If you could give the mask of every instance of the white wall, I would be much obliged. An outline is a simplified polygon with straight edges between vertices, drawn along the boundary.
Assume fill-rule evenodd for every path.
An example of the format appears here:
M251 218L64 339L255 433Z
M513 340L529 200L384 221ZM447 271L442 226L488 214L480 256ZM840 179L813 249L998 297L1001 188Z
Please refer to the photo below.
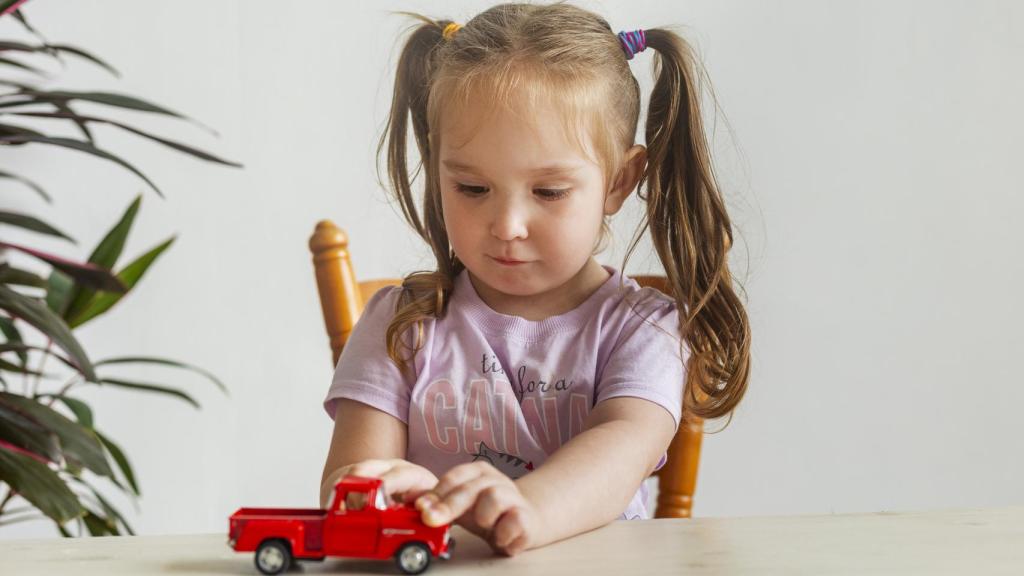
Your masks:
M1022 5L1012 2L633 2L582 2L604 14L618 30L681 23L702 52L732 132L720 120L714 145L739 234L733 269L747 287L754 339L753 374L747 396L724 433L706 435L695 516L828 513L1004 505L1024 502L1023 425L1017 415L1024 395L1013 354L1021 349L1024 232L1015 224L1024 208L1020 134L1024 132ZM316 220L330 217L350 232L361 277L389 276L429 266L430 262L375 182L374 149L387 109L399 31L407 22L386 10L408 9L465 21L487 2L167 2L34 0L23 7L31 22L52 40L89 49L123 71L120 81L77 59L52 87L119 91L151 99L215 127L219 140L192 126L139 114L119 113L138 125L246 163L241 171L201 163L111 129L96 129L102 145L129 158L160 185L168 197L162 201L130 174L98 159L33 147L4 150L3 167L35 178L57 198L52 207L17 185L2 182L2 207L36 213L80 239L79 248L32 238L33 243L83 259L136 194L144 194L142 213L126 253L137 255L174 233L179 240L119 308L79 333L93 357L159 355L202 365L228 382L230 399L194 375L148 367L118 373L187 389L204 404L201 412L173 400L115 390L83 390L81 396L94 404L99 426L123 445L135 465L144 493L137 511L115 494L139 533L223 532L229 512L241 505L314 505L332 423L319 406L332 371L306 244ZM616 221L616 244L603 261L617 264L638 216L637 202ZM49 522L32 522L0 528L0 539L55 535ZM641 54L632 66L648 92L651 54ZM654 269L656 257L634 257L628 272ZM0 24L0 38L24 37L7 17ZM26 238L5 228L4 238Z

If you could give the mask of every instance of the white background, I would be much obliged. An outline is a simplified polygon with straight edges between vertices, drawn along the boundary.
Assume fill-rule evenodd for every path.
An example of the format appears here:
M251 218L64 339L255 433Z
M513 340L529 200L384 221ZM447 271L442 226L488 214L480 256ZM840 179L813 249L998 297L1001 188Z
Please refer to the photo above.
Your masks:
M1024 232L1017 224L1024 209L1022 168L1024 8L1013 2L630 2L580 2L604 15L616 30L679 25L702 54L721 105L713 138L718 166L738 235L732 270L748 292L754 342L750 390L725 432L705 436L695 516L802 514L995 506L1024 503L1024 425L1019 417L1024 396L1020 371ZM388 108L400 32L410 21L387 12L401 9L465 21L487 6L486 2L196 1L156 2L31 0L23 11L51 41L86 48L121 70L120 80L72 56L49 88L120 91L160 103L218 129L221 137L170 119L83 105L80 111L106 115L245 163L243 171L200 162L109 127L95 128L100 146L122 155L149 175L167 195L162 201L137 178L107 161L35 145L3 150L2 168L35 179L56 198L52 207L15 182L1 182L2 208L37 214L80 240L77 246L3 229L4 236L83 260L138 193L145 198L124 261L176 234L179 239L121 305L78 333L93 358L153 354L198 364L221 377L232 391L227 398L198 376L171 369L131 367L107 373L181 387L201 401L201 411L174 399L111 389L82 389L78 396L93 404L99 428L124 446L144 491L137 510L114 490L107 490L140 534L225 532L227 516L240 505L314 506L332 424L320 404L333 373L306 242L317 220L329 217L349 231L359 277L395 276L431 266L429 254L410 233L376 181L373 151ZM600 260L618 266L641 207L635 197L615 221L615 244ZM43 520L0 527L0 539L57 535L53 525ZM647 95L651 83L650 52L631 63ZM630 260L627 273L657 270L657 258L644 252ZM28 40L15 21L2 19L0 38ZM31 123L51 133L77 136L61 123Z

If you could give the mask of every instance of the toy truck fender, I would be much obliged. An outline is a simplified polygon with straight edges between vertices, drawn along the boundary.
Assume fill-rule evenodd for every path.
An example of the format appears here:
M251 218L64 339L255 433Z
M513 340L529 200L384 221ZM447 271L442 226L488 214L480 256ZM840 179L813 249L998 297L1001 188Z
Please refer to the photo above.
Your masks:
M429 547L432 556L441 556L450 537L450 526L446 525L434 528L425 526L419 520L420 514L417 510L410 508L396 508L386 510L383 521L378 542L378 556L383 557L392 557L404 545L410 542L421 542Z
M287 542L294 558L305 558L314 559L323 557L323 525L325 514L323 510L315 509L278 509L242 508L232 515L230 533L232 547L239 552L255 551L264 540L277 539Z

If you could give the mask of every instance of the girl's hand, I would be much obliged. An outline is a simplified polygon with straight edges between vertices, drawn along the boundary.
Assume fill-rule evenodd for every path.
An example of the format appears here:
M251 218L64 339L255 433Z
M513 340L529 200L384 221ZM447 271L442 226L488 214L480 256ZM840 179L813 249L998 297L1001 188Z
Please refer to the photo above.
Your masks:
M438 479L430 470L402 459L376 459L362 461L342 467L332 474L326 481L332 486L345 476L351 475L383 479L384 489L389 497L400 502L412 502L416 497L433 488L437 485Z
M415 504L422 514L423 521L430 526L437 526L453 521L487 541L494 551L512 556L540 542L540 515L533 504L522 495L514 481L487 462L477 461L453 467L439 481L434 489L416 499Z

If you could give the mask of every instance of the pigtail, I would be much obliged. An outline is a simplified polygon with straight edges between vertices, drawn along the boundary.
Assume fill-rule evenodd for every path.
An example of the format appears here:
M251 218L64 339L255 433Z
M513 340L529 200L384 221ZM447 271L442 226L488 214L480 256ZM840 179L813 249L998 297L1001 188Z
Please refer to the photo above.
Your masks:
M417 233L431 246L438 263L438 270L430 272L414 272L405 278L394 315L386 330L387 354L404 373L409 366L409 360L422 345L423 321L442 314L447 297L451 292L454 278L462 267L450 250L441 212L440 195L436 193L437 184L429 175L437 171L428 170L424 179L426 188L422 219L417 209L411 183L434 159L431 152L428 118L428 98L436 69L437 52L447 43L442 33L450 21L435 21L417 14L403 13L420 21L410 34L402 50L397 67L391 110L377 149L378 158L385 156L391 192L401 207L404 217ZM407 146L410 119L421 162L410 176ZM416 328L415 339L406 338L412 327Z
M386 153L389 188L399 202L405 218L418 234L426 240L426 233L415 205L411 185L429 156L428 128L426 107L430 80L434 67L433 56L443 42L441 24L415 14L404 13L424 22L412 31L401 53L397 67L391 107L386 125L377 148L378 159ZM408 125L411 117L413 132L422 161L410 178L408 169L407 142Z
M744 307L733 287L726 255L732 243L731 224L714 174L701 116L701 69L688 44L678 34L662 29L646 30L647 47L658 52L654 62L656 81L650 98L646 127L648 164L640 186L646 190L647 220L655 247L665 270L673 296L682 315L682 335L690 350L684 399L684 413L702 418L715 418L731 413L747 389L750 362L750 326Z

